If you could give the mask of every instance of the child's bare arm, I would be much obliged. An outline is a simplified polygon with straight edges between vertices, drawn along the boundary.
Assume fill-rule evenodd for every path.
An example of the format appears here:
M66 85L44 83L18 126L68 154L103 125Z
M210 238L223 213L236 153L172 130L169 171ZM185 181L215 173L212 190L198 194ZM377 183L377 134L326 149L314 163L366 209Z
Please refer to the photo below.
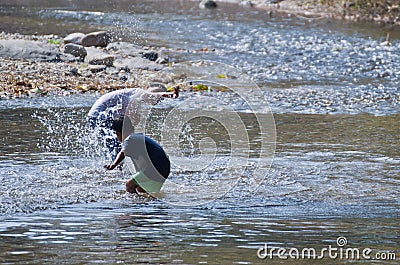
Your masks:
M120 152L119 152L116 158L112 164L105 165L104 167L109 170L111 170L115 168L125 157L124 152L122 151Z

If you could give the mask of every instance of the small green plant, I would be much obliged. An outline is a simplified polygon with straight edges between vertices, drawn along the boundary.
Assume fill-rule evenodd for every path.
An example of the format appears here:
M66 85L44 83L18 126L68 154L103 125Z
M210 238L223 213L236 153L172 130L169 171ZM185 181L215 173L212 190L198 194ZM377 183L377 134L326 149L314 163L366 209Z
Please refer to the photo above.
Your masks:
M218 78L226 78L228 77L224 74L219 74L215 76Z
M207 91L209 90L208 86L207 86L203 84L196 84L198 85L194 85L193 88L194 90L203 91Z
M61 39L49 39L48 42L50 44L59 45L61 43Z

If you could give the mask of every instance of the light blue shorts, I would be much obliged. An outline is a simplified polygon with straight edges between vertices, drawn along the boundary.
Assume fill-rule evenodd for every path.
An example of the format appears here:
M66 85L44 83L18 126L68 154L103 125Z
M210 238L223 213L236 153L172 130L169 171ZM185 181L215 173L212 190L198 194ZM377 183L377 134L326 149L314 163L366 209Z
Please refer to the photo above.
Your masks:
M144 189L146 192L151 193L156 193L160 192L161 189L164 182L162 182L156 181L146 176L144 172L142 171L138 171L133 175L132 179L134 183Z

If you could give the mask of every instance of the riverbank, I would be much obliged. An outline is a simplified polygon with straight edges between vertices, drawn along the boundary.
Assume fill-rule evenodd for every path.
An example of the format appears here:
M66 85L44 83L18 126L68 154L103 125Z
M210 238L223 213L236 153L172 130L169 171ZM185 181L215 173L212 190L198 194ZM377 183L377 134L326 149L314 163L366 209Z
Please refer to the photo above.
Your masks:
M164 48L144 47L130 43L116 42L104 47L88 47L84 50L76 47L72 51L66 52L65 36L51 35L24 35L16 33L1 33L0 38L0 98L29 97L48 95L67 95L71 93L83 93L93 91L101 93L127 87L146 87L153 83L175 84L181 81L180 77L166 76L163 70L172 62L177 61L179 57L192 53L213 53L214 48L210 44L190 49L179 45L174 45L181 48ZM301 17L311 20L334 17L340 7L329 4L311 4L312 0L306 1L295 0L271 1L255 0L251 1L229 0L219 0L242 5L243 10L248 11L253 8L263 8L273 17L276 12L285 12L290 15ZM87 53L84 60L74 55L82 56L79 52ZM193 2L189 8L196 8L199 2ZM386 44L391 36L388 30ZM224 9L224 4L217 8ZM52 32L50 29L44 32Z
M104 47L88 47L72 44L73 50L67 50L67 44L64 38L56 35L44 35L40 36L34 35L10 34L3 33L0 37L0 98L4 99L50 95L68 95L72 93L98 92L102 94L111 91L131 87L139 87L146 88L152 83L172 83L175 77L160 71L168 65L168 59L161 57L163 51L148 47L141 47L134 44L122 42L113 42ZM77 52L80 48L85 54L83 59Z
M364 1L350 1L342 0L340 1L326 0L252 0L248 1L244 0L223 0L221 1L232 2L246 6L251 6L264 9L270 12L281 12L308 18L327 18L350 21L366 21L392 25L400 25L400 6L398 1L362 0Z

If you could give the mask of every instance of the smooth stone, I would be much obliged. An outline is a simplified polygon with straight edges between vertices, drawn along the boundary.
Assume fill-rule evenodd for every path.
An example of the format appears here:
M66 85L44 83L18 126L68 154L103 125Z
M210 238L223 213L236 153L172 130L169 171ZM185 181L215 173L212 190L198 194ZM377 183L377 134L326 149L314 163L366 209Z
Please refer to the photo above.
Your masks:
M159 71L165 68L161 65L143 58L139 57L135 57L125 58L120 57L115 60L114 65L116 68L121 70L124 69L130 69L130 71L135 70L142 70Z
M153 51L149 51L151 52L146 52L142 54L142 58L144 58L151 61L156 61L158 58L158 53Z
M87 34L82 38L81 45L85 47L97 46L98 47L106 47L111 41L111 37L109 33L105 31L100 31L98 32L94 32Z
M86 57L87 53L86 49L83 46L71 43L64 45L64 53L67 53L72 55L76 57L82 58L83 59Z
M94 47L86 47L87 55L85 59L85 62L92 65L101 65L112 66L114 62L115 58L113 55L108 54L105 52L101 50Z
M91 65L87 68L93 73L96 73L104 71L108 68L107 67L106 65Z
M216 2L211 0L204 0L200 2L199 7L203 9L205 8L208 9L213 9L217 7L218 6Z
M45 43L38 41L23 40L17 39L19 40L0 40L0 57L4 58L17 59L26 59L38 61L42 61L53 62L60 61L60 52L58 46L51 44Z
M83 33L74 33L67 35L64 39L64 44L66 44L71 43L81 45L82 41L82 40L85 36L85 34Z

